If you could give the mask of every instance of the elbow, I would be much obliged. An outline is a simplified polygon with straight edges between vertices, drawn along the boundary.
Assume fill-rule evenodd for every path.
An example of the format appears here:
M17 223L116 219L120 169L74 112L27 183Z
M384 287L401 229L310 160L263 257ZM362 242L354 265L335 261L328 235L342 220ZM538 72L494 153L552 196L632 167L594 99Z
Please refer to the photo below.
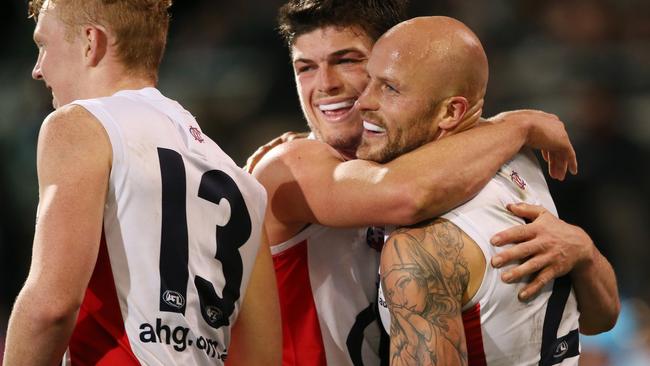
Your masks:
M450 185L445 183L432 186L412 187L406 190L405 207L407 207L405 214L408 219L410 224L416 223L424 220L440 216L465 202L474 195L481 189L482 185L475 186L470 184L459 186Z
M391 224L410 225L432 218L437 217L460 205L476 194L486 184L487 180L476 182L460 177L441 176L406 180L402 180L393 186L389 195L395 199L391 202L398 202L393 211L395 214ZM456 182L469 182L465 184L456 184Z
M44 296L40 294L29 295L25 293L22 300L23 306L34 322L46 326L56 326L66 324L75 319L81 306L82 299L72 298L68 298L65 296Z
M394 224L403 225L412 225L422 221L436 216L436 213L432 211L433 205L436 199L431 189L419 189L408 185L399 189L395 193L398 197L398 199L394 201L399 203L394 210L397 214L393 221Z
M46 304L42 306L36 311L34 315L36 319L34 319L42 324L44 324L55 326L69 323L73 317L75 319L82 304L78 302L53 302L50 304Z
M593 321L589 324L583 324L581 321L579 328L581 334L588 336L592 336L600 334L608 331L612 329L615 324L615 320L613 323L603 323L595 324Z
M52 294L43 289L28 283L23 288L17 298L12 311L12 317L18 326L27 329L31 332L39 333L49 331L53 329L72 329L77 318L78 312L81 306L81 301L75 301L70 299L66 299L60 294Z

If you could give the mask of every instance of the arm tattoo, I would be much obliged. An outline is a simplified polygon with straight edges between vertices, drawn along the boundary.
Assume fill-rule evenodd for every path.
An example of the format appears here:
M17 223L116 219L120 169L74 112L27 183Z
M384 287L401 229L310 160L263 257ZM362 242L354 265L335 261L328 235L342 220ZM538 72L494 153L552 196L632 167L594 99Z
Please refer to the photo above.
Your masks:
M413 227L399 229L392 234L383 250L387 260L382 259L382 283L391 316L391 365L467 365L467 351L461 315L462 298L469 280L468 264L462 255L465 235L460 229L446 220L438 219Z

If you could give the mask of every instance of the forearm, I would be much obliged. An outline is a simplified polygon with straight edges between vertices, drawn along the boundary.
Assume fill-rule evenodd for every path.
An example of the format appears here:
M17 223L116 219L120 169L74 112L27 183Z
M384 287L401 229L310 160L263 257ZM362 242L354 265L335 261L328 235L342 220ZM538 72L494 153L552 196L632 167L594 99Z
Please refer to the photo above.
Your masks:
M578 307L580 311L580 329L581 333L590 335L599 333L610 330L615 325L620 309L620 303L615 274L611 265L594 245L594 251L592 259L571 271L571 275L574 288L578 302Z
M430 143L411 153L403 156L386 165L389 169L385 180L407 185L400 190L414 192L415 207L418 207L412 220L417 221L439 215L457 206L472 197L487 183L500 167L522 148L526 141L528 129L524 122L504 122L496 124L486 124L480 127Z
M76 311L59 314L55 314L48 311L48 304L39 305L37 296L30 295L29 291L23 291L16 301L12 315L9 322L4 359L3 364L7 366L12 365L58 365L65 351L75 323L77 315Z

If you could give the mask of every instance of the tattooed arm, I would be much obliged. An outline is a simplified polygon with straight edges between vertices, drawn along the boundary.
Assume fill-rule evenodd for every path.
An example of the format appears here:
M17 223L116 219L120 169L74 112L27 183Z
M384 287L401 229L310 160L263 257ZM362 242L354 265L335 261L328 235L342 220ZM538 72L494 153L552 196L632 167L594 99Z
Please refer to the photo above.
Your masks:
M467 351L461 313L462 302L467 296L467 290L470 279L470 268L465 257L465 247L473 245L472 240L453 224L443 219L438 219L412 227L399 229L392 234L383 249L381 260L382 285L391 317L390 340L391 365L467 365Z

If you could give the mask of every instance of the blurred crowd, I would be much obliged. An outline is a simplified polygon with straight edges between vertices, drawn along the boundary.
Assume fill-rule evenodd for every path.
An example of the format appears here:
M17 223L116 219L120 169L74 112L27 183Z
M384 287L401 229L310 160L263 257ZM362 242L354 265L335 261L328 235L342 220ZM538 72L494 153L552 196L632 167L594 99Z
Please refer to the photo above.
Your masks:
M549 181L561 218L584 228L615 267L624 306L617 328L605 335L584 338L582 365L647 365L650 359L650 266L645 262L650 259L650 123L646 123L650 112L650 2L643 0L547 0L437 1L411 0L411 16L433 14L453 16L469 25L482 40L490 61L491 72L484 115L489 116L508 109L534 108L557 114L566 123L578 154L580 174L563 182ZM195 114L203 129L241 166L256 147L287 130L303 131L307 128L299 110L287 49L275 32L275 14L283 0L252 1L179 0L173 5L170 39L161 72L160 88ZM27 273L38 196L35 165L35 147L40 123L51 109L51 95L29 76L37 52L30 38L34 23L26 18L26 0L9 0L0 4L0 27L4 35L0 61L0 272L0 350L10 307Z

